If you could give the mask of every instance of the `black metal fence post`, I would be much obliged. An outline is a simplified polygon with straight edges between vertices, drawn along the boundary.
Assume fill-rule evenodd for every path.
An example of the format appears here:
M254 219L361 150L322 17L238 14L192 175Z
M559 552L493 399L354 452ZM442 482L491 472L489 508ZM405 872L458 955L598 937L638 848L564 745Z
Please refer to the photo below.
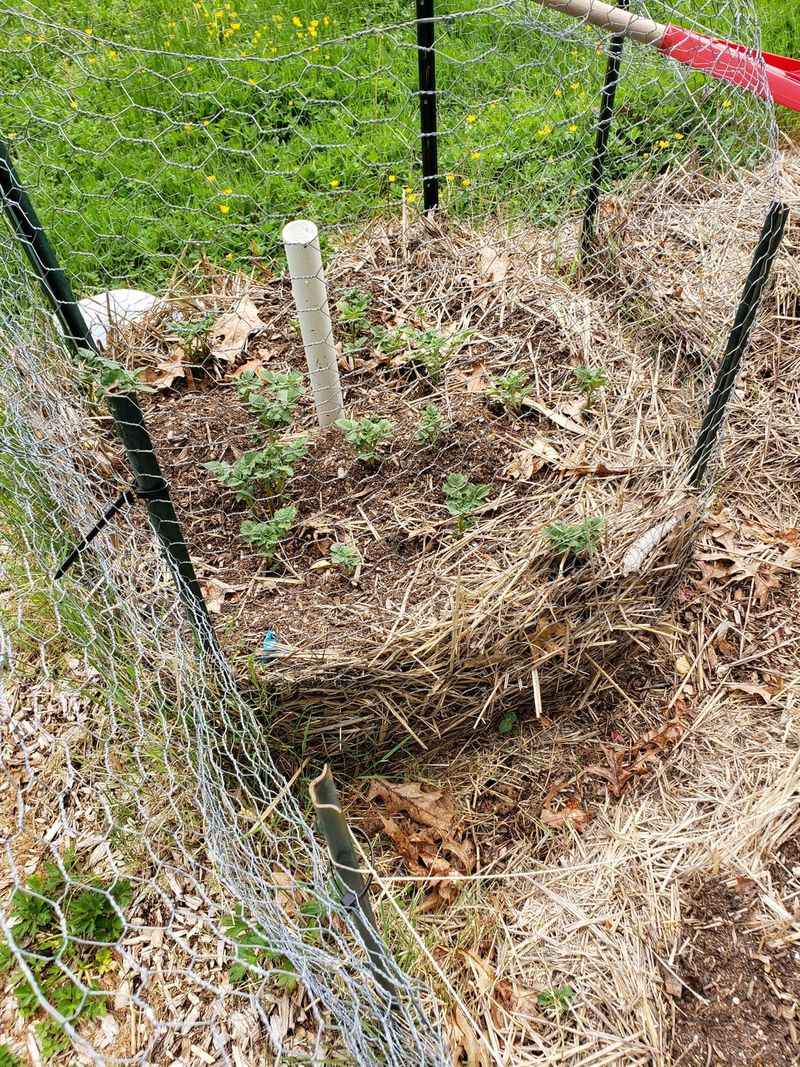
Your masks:
M426 211L437 208L439 199L437 113L434 37L434 0L416 0L416 29L417 37L422 169L423 181L423 206Z
M619 81L621 61L625 40L625 34L617 34L610 37L608 57L599 113L594 153L591 166L589 185L581 233L581 255L584 262L593 248L596 231L596 220L600 196L602 180L607 156L609 135L613 119L616 92ZM618 0L618 6L625 9L629 7L630 0Z
M210 619L170 495L168 485L161 472L138 399L133 395L108 395L107 402L134 477L135 491L146 503L150 523L176 580L178 591L190 620L206 650L219 653ZM19 181L4 144L0 143L0 193L5 214L61 324L65 337L74 347L100 354L75 298L69 279L60 264L26 192Z
M756 248L732 329L689 466L689 482L697 489L703 482L710 457L720 432L726 408L735 384L742 359L747 349L763 291L769 278L782 241L789 215L789 208L784 202L776 201L770 207Z

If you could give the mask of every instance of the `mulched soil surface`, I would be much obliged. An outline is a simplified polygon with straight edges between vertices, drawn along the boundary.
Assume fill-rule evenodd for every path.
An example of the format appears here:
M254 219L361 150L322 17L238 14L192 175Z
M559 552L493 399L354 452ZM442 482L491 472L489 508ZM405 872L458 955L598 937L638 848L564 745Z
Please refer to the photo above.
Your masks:
M687 987L675 1001L675 1023L672 1044L673 1067L729 1067L796 1067L800 1061L800 948L795 944L771 945L749 926L758 889L749 879L730 880L718 877L695 880L688 888L689 902L675 972ZM773 866L773 882L789 908L800 906L800 849L796 840L789 840Z

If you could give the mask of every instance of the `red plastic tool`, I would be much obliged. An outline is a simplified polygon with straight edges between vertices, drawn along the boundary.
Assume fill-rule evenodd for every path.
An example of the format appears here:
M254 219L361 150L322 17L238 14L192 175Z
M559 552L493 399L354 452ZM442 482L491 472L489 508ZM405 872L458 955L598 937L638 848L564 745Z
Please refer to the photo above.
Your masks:
M800 61L765 52L759 53L742 45L722 39L715 39L674 26L668 26L658 48L663 54L714 77L750 91L764 98L772 97L775 103L800 112Z
M757 51L741 44L657 22L644 15L601 0L537 0L541 5L614 34L626 36L639 43L656 47L661 53L718 79L723 80L783 106L800 112L800 60Z

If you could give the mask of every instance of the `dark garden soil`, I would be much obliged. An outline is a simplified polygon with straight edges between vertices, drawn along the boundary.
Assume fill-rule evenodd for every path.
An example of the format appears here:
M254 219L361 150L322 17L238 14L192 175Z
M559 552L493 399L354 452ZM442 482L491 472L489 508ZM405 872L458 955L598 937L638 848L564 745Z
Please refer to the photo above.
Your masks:
M499 474L513 456L520 430L507 419L494 417L484 401L452 391L440 408L447 412L452 428L436 449L422 447L412 439L421 407L431 399L428 387L407 377L373 381L367 396L345 380L348 414L388 417L394 425L394 435L375 467L358 460L338 429L318 430L308 397L292 430L281 438L288 441L302 433L309 441L308 455L295 466L295 476L280 502L294 504L299 511L295 527L271 565L241 538L239 528L243 519L268 519L275 504L266 499L254 508L238 500L203 465L210 461L232 462L246 450L263 447L266 437L229 382L160 397L149 405L148 421L202 580L216 579L227 588L209 587L211 601L222 591L221 615L228 620L237 650L258 652L264 632L271 628L286 645L345 642L351 628L362 623L364 601L380 604L402 596L410 570L435 542L452 539L452 524L448 519L440 485L451 471L467 471L472 481L492 484L495 492L514 483ZM331 543L355 543L364 561L362 575L351 578L324 564ZM268 369L289 369L293 362L266 357ZM257 348L250 359L268 355Z
M706 1067L709 1063L723 1067L796 1067L800 1060L800 945L788 939L777 946L758 933L755 906L759 888L746 877L732 881L717 877L697 880L686 888L689 904L674 971L685 986L675 998L675 1023L672 1044L672 1061L675 1067ZM800 907L800 848L796 839L785 844L772 867L773 886L788 907Z
M309 449L279 502L264 498L253 508L235 498L203 465L211 461L233 462L242 452L263 447L268 435L235 392L236 376L244 369L307 371L302 345L291 325L291 297L287 285L278 281L252 296L266 328L255 334L236 360L228 365L194 354L184 362L200 364L166 388L145 397L146 418L209 604L219 616L219 634L230 654L257 654L268 629L285 645L312 649L347 648L359 633L379 643L400 609L424 600L434 605L436 581L417 581L406 604L410 575L425 556L453 544L453 522L447 512L441 484L450 472L464 472L472 482L488 484L509 517L525 514L525 502L551 483L555 491L586 477L585 470L570 479L560 467L542 462L521 475L508 465L533 440L552 442L567 465L584 463L582 440L533 410L518 418L493 406L486 394L490 375L516 368L535 373L538 397L567 410L593 434L597 416L582 411L573 369L577 361L548 319L539 322L537 361L506 334L499 343L485 335L454 349L442 381L434 383L407 352L388 358L368 342L359 353L346 352L339 358L347 416L389 417L395 429L376 466L359 461L339 430L319 430L309 394L303 395L293 424L279 435L285 442L305 435ZM270 564L239 535L243 519L266 520L281 503L297 506L297 523ZM372 290L371 326L391 327L415 320L404 295ZM423 406L434 402L451 427L433 449L413 440ZM329 566L326 557L332 542L354 544L364 565L351 577ZM625 354L605 339L597 347L598 363L625 359ZM494 552L492 538L477 536L469 548L473 552ZM613 466L619 455L596 448L591 460ZM161 342L159 358L174 359L174 351ZM368 289L368 278L349 279ZM628 474L628 468L602 476Z

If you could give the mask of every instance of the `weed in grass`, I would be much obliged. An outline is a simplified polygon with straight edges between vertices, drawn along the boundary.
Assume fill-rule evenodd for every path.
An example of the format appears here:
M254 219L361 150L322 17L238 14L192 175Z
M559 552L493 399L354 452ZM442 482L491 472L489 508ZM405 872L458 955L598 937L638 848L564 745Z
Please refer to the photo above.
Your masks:
M128 879L105 879L78 873L74 853L66 853L62 860L63 869L53 862L46 863L41 874L32 874L26 884L13 892L10 906L13 941L32 973L36 990L17 965L17 961L9 946L0 948L0 972L8 972L20 1016L35 1021L35 1030L44 1059L69 1050L71 1041L59 1024L44 1014L37 995L36 988L55 1010L72 1024L101 1016L107 1011L107 995L97 981L117 964L110 949L119 941L123 931L122 911L129 905L132 892ZM67 960L76 980L66 974L58 963Z
M448 429L448 425L444 417L435 404L429 404L424 407L414 436L415 440L428 447L435 447L441 437Z
M378 447L391 437L393 430L393 424L389 419L385 418L374 420L368 417L357 419L340 418L335 424L343 433L346 439L354 448L358 459L371 464L377 463L379 457Z
M329 556L330 562L345 573L349 575L355 572L356 568L361 564L362 558L359 552L353 547L347 544L337 542L330 545Z
M276 510L271 519L260 522L245 520L241 525L240 530L242 537L255 547L258 552L268 560L272 560L281 541L286 537L293 525L297 514L297 509L293 506L286 506Z
M490 398L507 410L516 415L521 412L524 400L532 393L533 387L521 371L510 371L503 375L492 379L488 392Z
M596 391L603 388L608 384L608 380L604 370L587 367L581 365L574 368L573 372L579 386L583 392L586 398L587 407L591 408L593 403L594 395Z
M595 516L585 518L579 523L574 524L556 523L544 527L543 532L557 554L562 555L569 555L576 558L585 555L591 555L599 544L604 526L604 520L600 517Z
M6 1044L0 1044L0 1067L23 1067L22 1061L15 1055L11 1051Z
M485 502L491 492L490 485L471 483L463 473L450 473L443 483L443 491L449 513L456 518L456 535L462 534L473 521L472 513Z
M280 496L294 473L294 464L307 455L307 442L304 437L292 443L270 442L262 449L246 452L231 464L223 461L212 461L202 465L208 470L224 485L234 491L237 498L252 506L256 503L256 493L261 485L273 496Z

